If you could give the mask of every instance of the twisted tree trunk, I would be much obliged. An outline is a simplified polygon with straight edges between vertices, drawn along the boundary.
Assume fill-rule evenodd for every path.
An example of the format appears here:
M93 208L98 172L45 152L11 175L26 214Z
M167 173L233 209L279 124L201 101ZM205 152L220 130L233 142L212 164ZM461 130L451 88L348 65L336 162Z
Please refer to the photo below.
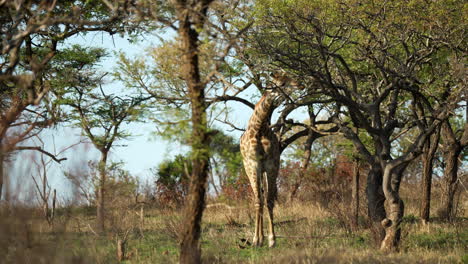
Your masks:
M308 136L304 145L304 154L303 159L298 177L295 180L295 182L289 196L288 202L292 202L296 195L299 188L303 181L303 179L307 171L310 161L311 153L311 149L312 145L316 138L316 137L313 131L309 131L309 132Z
M382 178L383 180L382 170L379 164L374 161L371 165L371 169L368 174L367 179L367 183L366 192L368 203L368 215L370 219L371 223L371 228L375 236L376 243L379 243L383 240L385 235L385 231L380 222L385 219L386 215L385 206L384 207L385 197L382 188Z
M401 224L404 213L404 203L398 194L403 173L409 163L410 162L396 165L389 164L385 166L382 185L386 200L388 212L386 218L381 222L382 226L385 230L385 236L381 244L381 250L386 251L396 251L398 248L401 236Z

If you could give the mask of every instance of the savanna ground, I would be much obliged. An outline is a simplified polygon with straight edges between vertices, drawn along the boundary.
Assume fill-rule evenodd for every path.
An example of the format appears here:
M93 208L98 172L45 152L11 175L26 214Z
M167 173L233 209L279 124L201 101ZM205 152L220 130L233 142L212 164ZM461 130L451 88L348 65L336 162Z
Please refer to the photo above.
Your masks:
M216 200L209 200L203 217L202 248L204 263L468 263L468 219L463 206L465 191L459 198L458 216L454 222L450 223L443 222L434 217L429 225L420 224L418 217L418 199L413 198L416 192L414 188L406 188L402 191L406 204L400 252L388 254L380 252L374 244L372 232L366 227L365 208L361 209L360 226L356 229L349 225L349 207L343 199L322 197L321 201L312 199L306 201L301 199L288 203L279 201L275 211L276 232L278 236L276 247L271 249L266 246L259 248L253 248L243 239L251 240L254 215L250 201ZM130 206L125 201L113 201L113 208L109 210L106 235L98 235L93 228L95 224L95 209L88 207L70 207L57 209L53 227L45 221L41 210L35 209L2 206L0 224L0 263L117 263L117 239L126 241L125 247L126 251L124 263L176 263L178 259L178 243L180 227L181 209L144 204ZM432 204L434 215L437 210L439 200L436 194Z

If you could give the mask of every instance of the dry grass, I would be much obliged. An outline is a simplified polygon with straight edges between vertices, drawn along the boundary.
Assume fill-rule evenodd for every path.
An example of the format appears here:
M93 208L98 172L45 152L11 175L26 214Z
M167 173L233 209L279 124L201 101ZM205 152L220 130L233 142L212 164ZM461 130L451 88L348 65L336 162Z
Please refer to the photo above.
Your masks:
M403 239L400 252L393 254L383 254L373 247L370 231L363 227L351 233L342 226L336 214L314 202L295 202L291 204L279 204L275 210L276 229L278 237L277 246L271 250L266 247L256 248L246 246L242 239L251 240L253 228L253 209L248 200L234 204L220 204L207 207L203 219L202 249L205 263L467 263L468 221L465 215L459 217L457 222L451 224L435 221L428 225L421 225L417 220L417 203L408 202L403 228ZM59 209L53 226L49 226L38 209L3 206L0 211L0 247L1 263L116 263L116 240L128 232L125 263L175 263L178 259L178 244L181 228L180 224L181 210L145 207L142 219L140 207L127 206L114 208L108 220L109 231L104 235L96 235L93 228L95 223L94 208L72 207Z

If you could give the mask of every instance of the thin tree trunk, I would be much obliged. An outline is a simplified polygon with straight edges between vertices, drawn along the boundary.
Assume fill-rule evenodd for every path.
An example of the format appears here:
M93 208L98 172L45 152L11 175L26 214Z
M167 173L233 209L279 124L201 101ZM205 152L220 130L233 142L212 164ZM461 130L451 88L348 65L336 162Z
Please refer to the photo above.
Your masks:
M220 193L217 187L215 182L214 175L217 174L220 181L221 183L221 180L219 176L220 174L218 170L219 169L214 169L218 167L216 160L213 158L211 159L212 165L212 170L209 177L209 180L215 192L217 197L219 197Z
M49 216L50 216L49 211L49 206L48 204L49 196L47 192L47 180L48 182L47 175L47 166L45 162L44 158L41 154L41 160L43 172L42 170L42 196L41 194L43 204L44 216L45 218L48 222L50 225Z
M354 228L357 229L359 225L359 208L360 204L359 197L360 173L360 163L358 158L356 158L354 164L353 180L352 185L352 202L353 216L353 220L352 218Z
M371 169L368 174L367 181L366 192L368 203L368 215L370 219L371 223L371 227L372 231L375 236L376 243L380 244L383 239L385 235L385 231L380 222L385 219L386 215L385 206L384 207L385 197L382 188L382 171L378 163L371 164Z
M209 170L209 136L206 115L205 86L200 76L199 59L199 30L202 30L205 22L208 7L212 0L205 0L191 1L177 0L175 8L177 12L179 25L179 35L182 42L182 49L184 53L183 59L183 70L191 103L192 137L191 141L192 151L192 173L190 179L189 191L184 212L184 229L182 234L182 238L180 256L180 263L201 263L201 251L200 247L201 225L202 216L205 205L205 200L206 186Z
M311 148L313 143L316 138L315 132L311 131L310 130L308 136L304 145L304 153L303 160L301 165L301 169L297 178L296 179L292 189L289 197L288 202L292 202L296 195L299 188L302 183L308 168L310 162L311 152Z
M431 194L432 179L433 169L433 165L435 154L437 149L440 136L440 129L437 129L436 133L430 137L428 139L423 149L423 153L421 157L422 161L423 196L421 201L421 205L420 216L423 224L428 224L430 216Z
M3 185L4 179L4 168L3 170L4 164L4 160L3 153L0 149L0 202L2 198ZM0 143L0 147L1 149L1 145Z
M0 202L2 198L3 187L4 183L4 155L3 136L1 136L0 139ZM3 130L4 129L0 130L3 131Z
M108 155L108 151L101 151L101 158L98 165L99 177L99 182L97 198L97 230L102 234L105 230L105 197L106 175L106 168Z
M50 214L50 222L52 225L55 216L56 202L56 189L54 189L53 192L52 206L52 210Z

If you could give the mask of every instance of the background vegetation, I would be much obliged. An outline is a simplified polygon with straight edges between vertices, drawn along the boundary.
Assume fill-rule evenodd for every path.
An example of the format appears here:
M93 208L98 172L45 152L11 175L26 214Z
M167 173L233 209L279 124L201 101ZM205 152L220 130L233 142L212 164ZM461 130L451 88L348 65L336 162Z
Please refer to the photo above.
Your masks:
M467 166L468 124L466 54L466 24L467 4L460 0L441 1L407 0L385 1L260 0L76 1L0 1L0 263L441 263L468 263L468 181ZM266 111L265 131L259 132L258 140L267 133L277 139L282 153L277 185L275 224L278 241L274 248L252 246L255 218L252 189L244 168L238 135L246 129L233 123L233 105L242 105L256 113ZM111 159L116 150L125 151L124 141L133 136L127 129L139 122L151 123L158 138L183 146L179 153L153 166L151 180L144 181L124 169L123 164ZM142 51L143 57L133 58L124 53L110 54L106 49L72 44L72 37L89 35L94 32L125 37L135 44L148 36L159 36L160 43ZM99 157L93 160L83 159L76 169L62 172L61 180L71 183L70 193L59 200L50 180L52 164L66 161L65 150L87 143L98 151ZM60 152L43 134L58 126L68 126L81 130L84 142L72 143ZM7 170L23 151L34 151L37 155L22 161L32 182L28 189L22 177ZM118 60L112 72L106 72L101 64L108 56ZM125 87L124 91L108 88L117 83ZM265 162L263 155L252 155L260 162Z

